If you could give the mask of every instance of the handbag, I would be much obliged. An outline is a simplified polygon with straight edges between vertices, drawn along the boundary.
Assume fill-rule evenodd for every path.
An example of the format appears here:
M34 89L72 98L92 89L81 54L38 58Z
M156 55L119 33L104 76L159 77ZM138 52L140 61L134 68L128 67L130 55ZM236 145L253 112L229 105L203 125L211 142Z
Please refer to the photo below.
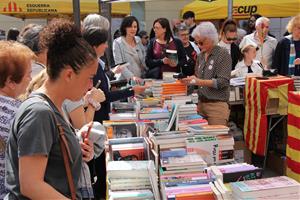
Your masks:
M53 108L50 106L51 110L55 120L55 123L59 132L60 145L63 157L64 163L68 181L69 188L71 193L71 198L72 200L76 200L76 191L74 181L73 179L69 161L72 160L71 152L70 151L65 135L64 131L62 127L62 124L59 123L54 112ZM39 93L40 94L32 95L31 97L35 96L40 98L47 102L50 105L50 101L46 96L45 94Z

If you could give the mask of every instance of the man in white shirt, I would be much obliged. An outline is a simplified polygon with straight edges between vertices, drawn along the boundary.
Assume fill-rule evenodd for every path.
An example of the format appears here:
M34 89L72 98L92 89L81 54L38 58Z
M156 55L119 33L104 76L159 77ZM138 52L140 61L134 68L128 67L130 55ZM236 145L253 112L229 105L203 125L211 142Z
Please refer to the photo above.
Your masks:
M254 33L245 36L242 41L245 40L249 39L256 43L259 49L258 50L256 56L256 60L259 60L263 65L265 69L269 69L271 67L272 63L272 58L274 54L277 43L276 39L269 36L268 36L270 20L265 17L261 17L256 20L255 26L256 30Z

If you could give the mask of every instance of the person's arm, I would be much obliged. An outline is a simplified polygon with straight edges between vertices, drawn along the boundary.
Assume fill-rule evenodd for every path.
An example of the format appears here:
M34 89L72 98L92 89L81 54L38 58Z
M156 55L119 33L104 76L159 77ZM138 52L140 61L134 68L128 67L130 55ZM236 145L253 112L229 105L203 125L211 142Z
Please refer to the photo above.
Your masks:
M177 71L180 72L180 67L182 68L187 61L186 57L186 53L184 47L182 43L179 39L175 38L174 41L176 45L178 57Z
M145 60L146 66L150 69L154 69L152 68L158 67L164 64L163 59L154 59L153 50L155 38L151 40L147 49L147 52Z
M120 38L115 39L113 43L113 55L115 63L117 64L121 63L126 62L123 57L122 54L122 50L120 46L119 40L121 40L121 36Z
M182 82L186 84L190 84L195 85L209 87L213 87L217 89L221 89L225 87L229 86L230 75L231 69L231 58L229 54L223 50L223 52L221 52L220 58L218 63L216 63L218 68L216 70L216 75L214 79L208 80L198 78L195 76L190 76L184 79L182 79Z
M64 196L47 183L44 180L44 176L47 164L48 159L47 156L39 155L35 155L33 156L23 156L19 158L19 172L20 186L20 190L22 194L30 199L41 199L39 200L48 199L68 199L68 198Z

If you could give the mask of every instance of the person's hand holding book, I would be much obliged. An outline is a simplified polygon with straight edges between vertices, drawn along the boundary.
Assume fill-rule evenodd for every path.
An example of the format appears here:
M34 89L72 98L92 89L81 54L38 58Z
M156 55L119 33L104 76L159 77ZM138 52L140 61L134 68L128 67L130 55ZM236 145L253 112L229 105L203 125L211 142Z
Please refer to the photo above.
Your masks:
M176 61L168 58L166 57L164 58L163 59L163 63L172 67L176 67L177 65Z
M189 76L186 78L184 78L180 80L183 84L190 85L197 85L197 83L199 79L195 76L193 75L194 76Z

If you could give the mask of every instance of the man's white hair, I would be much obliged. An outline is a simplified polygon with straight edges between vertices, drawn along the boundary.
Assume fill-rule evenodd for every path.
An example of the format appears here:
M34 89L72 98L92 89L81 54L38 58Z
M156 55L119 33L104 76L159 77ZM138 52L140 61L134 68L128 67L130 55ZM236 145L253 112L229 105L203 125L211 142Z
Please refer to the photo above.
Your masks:
M195 36L208 38L212 40L215 46L217 44L219 40L218 39L218 33L216 28L213 23L209 22L201 22L193 31L191 35L193 36L191 37L195 37Z
M261 17L257 19L255 23L256 28L258 26L259 26L264 23L268 23L271 21L266 17Z
M87 15L83 21L83 29L87 29L89 27L97 27L101 29L108 30L109 30L110 26L110 24L107 18L104 17L98 14L89 14L88 17Z

